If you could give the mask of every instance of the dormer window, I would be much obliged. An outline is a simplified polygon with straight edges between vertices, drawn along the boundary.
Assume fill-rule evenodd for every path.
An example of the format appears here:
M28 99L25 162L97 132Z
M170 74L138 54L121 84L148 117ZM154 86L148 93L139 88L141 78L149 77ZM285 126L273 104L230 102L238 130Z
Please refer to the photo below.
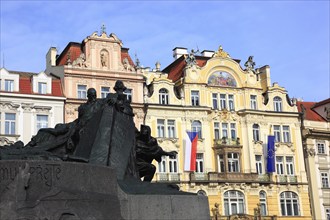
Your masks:
M14 91L14 80L7 80L6 78L5 83L5 91L12 92Z
M47 92L47 83L43 82L38 82L38 93L41 94L46 94Z
M168 105L168 90L163 88L159 90L159 104L166 105Z
M279 112L283 111L282 110L282 99L280 97L276 96L277 97L274 97L273 101L274 107L274 111Z

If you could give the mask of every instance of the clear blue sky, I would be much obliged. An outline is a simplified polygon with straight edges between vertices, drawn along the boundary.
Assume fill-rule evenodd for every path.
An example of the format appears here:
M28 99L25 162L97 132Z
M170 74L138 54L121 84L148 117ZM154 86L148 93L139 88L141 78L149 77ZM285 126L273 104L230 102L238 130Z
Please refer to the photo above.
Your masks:
M329 1L182 1L70 1L11 1L1 0L1 42L0 46L1 54L1 65L10 70L38 72L45 70L45 57L48 50L51 46L56 46L60 53L69 42L80 42L95 31L100 31L100 27L104 22L107 34L114 33L123 41L124 47L130 48L130 53L133 59L135 52L144 67L153 67L158 60L164 68L172 62L172 49L176 47L185 47L189 49L216 50L221 45L233 58L240 59L242 66L249 56L253 55L257 66L269 65L271 69L271 76L272 82L277 82L288 90L290 97L297 97L302 98L306 101L320 101L330 97L329 47Z

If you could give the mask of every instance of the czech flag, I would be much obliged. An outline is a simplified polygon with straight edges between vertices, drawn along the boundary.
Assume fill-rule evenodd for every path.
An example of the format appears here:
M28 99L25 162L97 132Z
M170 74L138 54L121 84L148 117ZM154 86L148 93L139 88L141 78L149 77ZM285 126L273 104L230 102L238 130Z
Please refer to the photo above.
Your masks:
M187 130L186 135L186 136L184 140L185 142L185 157L184 170L187 171L195 171L196 167L196 155L197 149L198 133L196 132L188 132Z

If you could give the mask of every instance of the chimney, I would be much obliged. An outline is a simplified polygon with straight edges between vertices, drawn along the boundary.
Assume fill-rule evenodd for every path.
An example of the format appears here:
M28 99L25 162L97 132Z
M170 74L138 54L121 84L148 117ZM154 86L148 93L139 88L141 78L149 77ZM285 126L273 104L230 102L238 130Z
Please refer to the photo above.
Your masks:
M201 52L202 56L207 57L212 57L214 55L214 51L206 50L204 50Z
M48 52L46 56L46 68L48 69L53 66L56 66L56 61L57 49L55 47L51 47Z
M173 58L176 59L177 59L183 55L184 55L188 54L187 49L188 48L176 47L173 49Z

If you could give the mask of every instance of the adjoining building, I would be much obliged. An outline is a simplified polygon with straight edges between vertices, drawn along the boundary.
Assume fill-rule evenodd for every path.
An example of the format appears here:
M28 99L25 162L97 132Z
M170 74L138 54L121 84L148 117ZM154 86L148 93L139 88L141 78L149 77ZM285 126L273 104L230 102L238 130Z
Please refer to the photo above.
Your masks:
M40 128L54 127L58 123L63 123L63 115L65 98L63 94L61 83L59 78L53 75L50 75L43 72L38 73L11 71L1 67L0 72L0 146L12 144L17 141L20 140L27 144Z
M302 136L305 160L308 179L310 186L310 195L313 219L330 219L330 183L329 179L330 173L330 98L319 102L297 102L297 105L302 117Z
M46 57L47 63L46 73L51 73L61 78L63 85L66 98L65 109L65 122L70 122L76 119L78 115L77 110L80 104L86 102L87 96L87 90L90 88L95 88L97 92L98 98L105 98L109 92L115 92L113 88L117 80L122 80L127 88L125 92L134 110L135 116L135 123L139 125L142 123L144 117L143 102L143 85L144 79L138 68L132 60L128 52L129 48L124 48L121 40L114 34L107 35L104 28L100 35L96 32L84 39L81 43L71 42L67 45L63 51L58 56L56 48L52 47L49 50Z
M182 190L197 193L202 196L208 196L211 213L215 219L227 219L241 214L246 217L251 218L256 215L261 215L268 219L311 219L307 177L305 167L300 128L300 119L295 100L290 99L286 90L277 83L271 83L269 66L255 68L255 63L251 55L242 68L239 60L231 58L220 46L217 52L204 50L199 56L195 51L188 52L186 48L178 47L173 50L173 56L175 60L162 71L157 68L153 71L144 70L147 94L145 101L147 111L145 123L151 127L153 136L157 137L159 144L167 151L177 150L178 154L176 158L164 157L162 161L157 164L157 171L154 181L178 184ZM194 131L198 133L197 153L195 171L184 171L186 131ZM273 152L267 151L267 137L271 134L275 136L275 148ZM275 172L267 173L267 158L269 154L275 164Z

